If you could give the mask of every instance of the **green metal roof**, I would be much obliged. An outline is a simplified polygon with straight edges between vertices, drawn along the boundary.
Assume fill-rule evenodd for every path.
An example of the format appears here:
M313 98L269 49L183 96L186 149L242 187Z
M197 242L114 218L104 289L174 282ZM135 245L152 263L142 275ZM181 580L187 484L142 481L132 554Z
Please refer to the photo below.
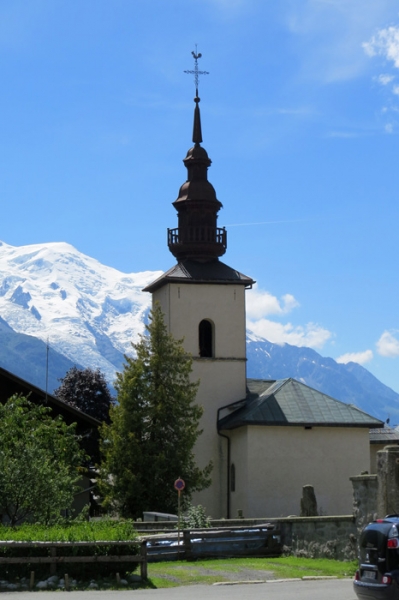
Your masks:
M383 425L381 421L367 414L353 405L346 404L316 390L296 380L291 378L279 380L247 380L247 396L244 404L232 413L222 417L218 423L219 429L226 430L248 425L309 426L326 426L379 428Z

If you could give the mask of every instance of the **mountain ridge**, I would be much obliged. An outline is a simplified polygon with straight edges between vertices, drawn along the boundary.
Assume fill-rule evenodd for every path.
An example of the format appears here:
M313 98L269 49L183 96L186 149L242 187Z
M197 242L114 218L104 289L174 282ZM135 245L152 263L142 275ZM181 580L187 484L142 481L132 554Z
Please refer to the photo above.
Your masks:
M71 366L99 368L112 387L116 372L122 370L125 355L132 355L132 345L144 331L146 319L151 303L151 294L142 293L142 289L161 275L161 270L126 274L106 266L83 254L64 241L16 247L0 242L0 366L43 389L46 383L46 367L47 347L49 360L48 389L50 393L59 385L59 380ZM381 382L368 371L356 363L340 364L328 357L323 357L311 348L273 344L247 331L247 374L249 378L267 379L294 378L337 399L356 406L368 413L383 420L390 416L399 421L399 395Z

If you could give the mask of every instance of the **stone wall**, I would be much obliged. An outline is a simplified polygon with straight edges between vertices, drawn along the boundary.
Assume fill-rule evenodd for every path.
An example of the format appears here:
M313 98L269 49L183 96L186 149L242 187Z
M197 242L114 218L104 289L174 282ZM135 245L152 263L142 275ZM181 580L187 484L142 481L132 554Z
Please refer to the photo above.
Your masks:
M340 560L353 560L356 556L356 524L353 515L343 515L345 516L301 517L292 517L276 519L251 519L211 520L211 528L234 527L251 527L267 523L273 524L281 533L281 542L286 552L305 557L325 557ZM141 535L154 533L157 526L157 533L161 530L165 531L177 525L170 522L145 522L134 524Z
M378 516L382 517L388 514L398 514L399 508L399 446L395 445L387 445L384 449L377 452L377 468L378 486L377 509Z
M314 558L319 557L331 558L341 560L353 560L356 556L356 524L353 516L331 516L327 517L318 517L288 518L279 520L282 542L286 550L293 553L294 555Z

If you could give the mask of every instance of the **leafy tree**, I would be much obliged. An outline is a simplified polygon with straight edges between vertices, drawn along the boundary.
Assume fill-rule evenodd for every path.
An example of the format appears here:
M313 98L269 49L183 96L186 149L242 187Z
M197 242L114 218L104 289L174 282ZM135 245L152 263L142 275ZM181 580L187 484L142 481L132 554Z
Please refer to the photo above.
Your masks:
M109 410L114 401L112 397L104 375L99 369L95 370L90 368L78 369L75 365L66 374L64 378L60 379L61 385L54 391L54 395L61 400L75 407L101 421L105 421L109 420Z
M101 430L103 461L101 467L100 488L104 497L104 505L116 509L122 516L138 518L144 511L153 510L174 513L177 509L177 494L172 484L180 475L186 482L184 497L189 502L193 491L202 489L210 485L211 464L201 471L195 464L193 447L201 432L198 427L203 409L194 403L198 385L190 381L192 359L185 352L180 341L176 341L167 331L159 304L150 313L147 336L142 336L138 344L132 344L136 352L137 358L125 357L126 362L122 373L117 374L116 386L118 403L110 410L111 424L103 424Z
M30 518L42 523L47 524L58 519L62 510L71 508L77 481L80 477L78 469L84 458L75 434L75 425L67 426L60 416L54 419L50 415L51 409L31 403L27 398L14 395L4 405L0 405L0 513L6 514L12 526L22 520Z

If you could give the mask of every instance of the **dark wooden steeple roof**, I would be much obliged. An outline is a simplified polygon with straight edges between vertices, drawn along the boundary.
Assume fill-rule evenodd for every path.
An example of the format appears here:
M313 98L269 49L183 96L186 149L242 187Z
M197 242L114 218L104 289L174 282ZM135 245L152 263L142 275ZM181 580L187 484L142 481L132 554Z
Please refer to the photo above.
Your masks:
M250 288L255 282L249 277L220 262L219 258L227 251L227 229L217 227L218 213L223 204L217 199L215 189L208 180L207 172L211 162L206 150L201 146L202 138L201 116L199 106L200 99L198 95L198 75L208 73L198 70L197 60L202 54L192 53L195 60L195 70L185 72L195 74L196 90L192 141L195 145L189 149L183 161L187 170L187 180L180 188L178 197L173 203L178 215L178 228L168 230L168 247L177 260L177 264L155 281L146 287L144 291L153 292L167 283L183 283L196 284L200 283L242 285Z
M178 197L173 204L178 213L178 227L174 229L168 229L168 245L171 252L178 260L191 259L198 261L205 262L217 259L225 253L227 246L227 233L225 229L217 227L217 214L222 205L216 197L216 192L207 177L207 172L211 162L205 149L200 145L202 141L201 119L199 105L200 99L197 94L194 99L195 105L194 115L193 136L194 146L188 150L186 157L183 161L187 169L187 180L180 188Z

